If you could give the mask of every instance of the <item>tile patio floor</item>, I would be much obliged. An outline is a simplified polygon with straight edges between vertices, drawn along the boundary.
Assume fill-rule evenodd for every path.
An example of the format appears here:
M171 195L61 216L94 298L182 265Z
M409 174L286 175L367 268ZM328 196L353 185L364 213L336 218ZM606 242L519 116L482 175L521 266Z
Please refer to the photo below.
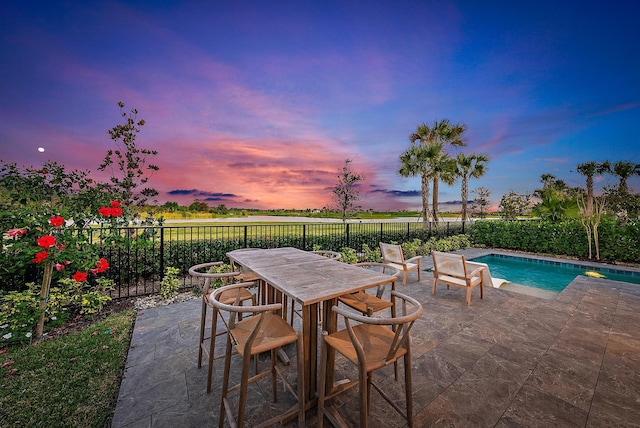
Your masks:
M412 330L413 376L415 427L640 427L640 285L580 276L552 300L499 289L487 288L484 300L479 300L479 289L474 290L471 307L465 305L465 290L440 286L435 297L431 293L431 274L425 271L419 283L414 271L406 287L397 288L423 302L425 313ZM197 345L201 300L195 300L146 310L137 317L112 427L217 427L219 408L219 386L222 360L216 361L213 393L206 394L206 365L197 369ZM266 379L249 388L248 425L290 404L288 392L279 392L279 404L271 403L270 382ZM407 425L374 391L370 426L398 427ZM395 383L390 369L375 377L404 409L403 382ZM355 427L358 416L357 388L336 403ZM343 360L336 363L337 377L354 377L356 372ZM318 419L313 408L307 415L307 425L313 427ZM295 380L295 362L287 368ZM466 250L475 256L488 251ZM430 258L424 258L425 269L431 267ZM287 348L287 353L293 358L296 348Z

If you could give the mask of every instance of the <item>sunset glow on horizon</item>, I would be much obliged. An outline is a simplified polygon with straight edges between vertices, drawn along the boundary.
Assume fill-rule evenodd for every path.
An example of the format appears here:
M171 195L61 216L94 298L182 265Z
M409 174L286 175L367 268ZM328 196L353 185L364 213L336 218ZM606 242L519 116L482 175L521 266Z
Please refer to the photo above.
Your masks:
M153 162L161 168L147 183L159 191L158 202L174 201L186 206L197 199L214 206L265 209L319 209L331 204L331 192L346 158L353 160L352 169L365 175L360 203L365 210L420 210L420 179L399 177L399 156L409 145L409 136L421 124L443 119L467 125L467 147L451 152L484 153L490 157L487 175L470 181L470 188L487 187L495 204L511 189L526 194L541 186L540 175L551 173L571 186L584 186L584 178L574 171L580 162L629 160L640 164L640 105L639 6L629 1L598 3L543 1L529 4L498 2L489 7L473 1L375 1L367 2L312 1L164 2L13 2L0 6L0 59L3 64L0 106L0 160L30 167L54 160L70 169L91 170L97 179L107 179L96 171L107 150L114 147L106 131L123 121L116 102L123 101L125 113L135 108L146 122L137 138L138 146L159 151ZM440 183L441 202L460 201L460 183L450 187ZM617 181L609 176L597 178L599 188ZM637 176L628 185L639 192L640 180Z

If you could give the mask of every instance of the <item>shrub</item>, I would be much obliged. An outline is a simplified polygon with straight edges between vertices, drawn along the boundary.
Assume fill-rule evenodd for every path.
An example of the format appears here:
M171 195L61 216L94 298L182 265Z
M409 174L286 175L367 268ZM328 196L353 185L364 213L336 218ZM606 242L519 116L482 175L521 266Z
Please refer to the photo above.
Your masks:
M360 262L380 262L382 261L380 249L378 248L372 249L366 244L362 244L362 251L360 255Z
M180 271L179 269L172 267L167 267L165 274L161 282L160 293L162 297L166 299L171 297L177 294L180 287L180 283L177 276Z
M341 248L340 252L342 256L340 260L341 261L345 263L352 264L358 263L358 258L355 250L351 248L347 247L342 247L344 248Z
M556 254L584 258L588 257L588 244L586 234L578 219L564 222L556 223L541 221L523 221L515 222L493 221L477 221L472 230L472 240L474 245L508 249L538 253ZM615 219L603 219L599 228L601 259L614 262L623 262L640 263L640 221L630 222L625 225L618 225Z

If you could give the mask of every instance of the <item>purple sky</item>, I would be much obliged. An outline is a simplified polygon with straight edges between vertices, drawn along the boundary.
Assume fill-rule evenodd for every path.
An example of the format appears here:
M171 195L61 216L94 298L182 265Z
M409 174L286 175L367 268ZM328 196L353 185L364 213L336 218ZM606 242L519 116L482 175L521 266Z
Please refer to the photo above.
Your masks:
M573 186L584 186L584 178L575 172L577 163L594 160L628 160L640 163L640 24L640 5L633 1L584 2L556 1L519 2L507 1L295 1L131 1L125 2L25 1L3 2L0 8L0 160L31 166L53 159L69 168L95 171L112 143L106 131L121 122L117 101L137 110L146 123L138 139L139 146L159 150L154 162L162 168L148 182L160 192L158 202L174 201L187 205L197 199L214 206L262 208L321 208L330 202L330 190L346 158L353 159L353 168L367 177L362 189L361 206L378 210L420 209L419 178L406 179L398 176L399 156L409 145L408 137L419 124L445 118L468 125L466 152L486 153L491 158L488 173L469 187L487 186L495 203L510 189L523 193L540 187L540 174L551 173ZM440 201L460 201L460 186L440 186ZM600 177L599 185L616 183L614 178ZM639 192L640 179L634 178L629 184Z

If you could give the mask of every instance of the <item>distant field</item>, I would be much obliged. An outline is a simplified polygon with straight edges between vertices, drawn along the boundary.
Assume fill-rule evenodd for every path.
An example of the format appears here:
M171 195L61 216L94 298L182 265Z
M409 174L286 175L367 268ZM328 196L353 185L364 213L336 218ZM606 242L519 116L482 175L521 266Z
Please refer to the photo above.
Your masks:
M252 238L267 236L320 236L341 235L345 233L345 226L341 219L337 218L294 216L273 216L256 214L245 217L213 217L189 218L168 218L160 232L163 239L175 241L216 240L226 240ZM419 215L411 217L411 213L394 213L390 215L380 213L374 216L364 215L357 218L352 218L348 221L354 234L372 230L370 223L378 223L382 222L397 223L399 226L390 226L389 230L396 230L400 227L422 228ZM430 226L435 230L447 227L447 222L456 222L456 217L447 217L443 216L444 222Z
M280 211L250 212L233 210L226 214L222 214L206 212L183 211L173 212L164 212L154 213L154 217L158 218L162 217L167 220L185 220L192 221L200 219L206 221L209 225L211 221L220 220L222 221L230 219L237 221L244 218L250 223L249 217L262 216L273 217L276 223L278 217L288 217L287 222L291 222L290 218L299 217L301 222L306 222L334 220L341 221L341 215L334 213L320 213L289 211ZM409 212L363 212L354 217L349 218L352 220L386 220L398 218L419 218L419 213Z

